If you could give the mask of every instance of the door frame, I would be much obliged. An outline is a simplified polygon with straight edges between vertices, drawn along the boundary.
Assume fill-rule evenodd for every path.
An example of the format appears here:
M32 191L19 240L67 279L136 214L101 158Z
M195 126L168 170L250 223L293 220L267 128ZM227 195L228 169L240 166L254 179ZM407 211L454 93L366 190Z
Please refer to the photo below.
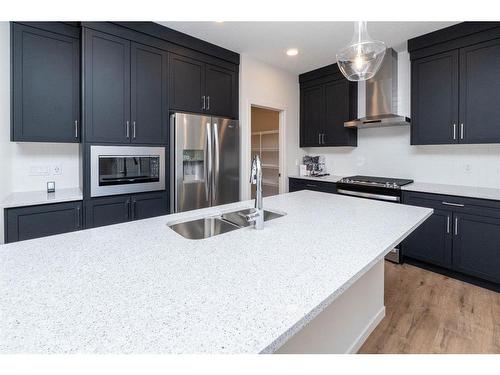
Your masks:
M247 114L246 115L246 124L249 124L242 130L241 149L241 173L240 178L241 184L240 191L242 200L247 200L251 199L251 191L249 182L251 157L251 140L252 124L251 111L252 107L256 107L279 112L279 171L280 175L279 180L279 194L285 193L285 187L284 168L286 164L285 136L286 112L286 106L280 103L264 101L257 99L249 99L246 103Z

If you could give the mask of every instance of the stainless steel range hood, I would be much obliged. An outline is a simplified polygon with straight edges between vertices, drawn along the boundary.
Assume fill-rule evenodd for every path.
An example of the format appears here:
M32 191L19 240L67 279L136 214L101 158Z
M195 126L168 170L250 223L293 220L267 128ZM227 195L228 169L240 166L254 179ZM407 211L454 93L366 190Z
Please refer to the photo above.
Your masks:
M397 75L397 53L390 47L386 52L382 65L376 75L372 79L365 81L366 113L365 117L343 123L345 127L354 127L359 128L392 126L409 125L411 120L407 117L399 115L397 106L398 102Z

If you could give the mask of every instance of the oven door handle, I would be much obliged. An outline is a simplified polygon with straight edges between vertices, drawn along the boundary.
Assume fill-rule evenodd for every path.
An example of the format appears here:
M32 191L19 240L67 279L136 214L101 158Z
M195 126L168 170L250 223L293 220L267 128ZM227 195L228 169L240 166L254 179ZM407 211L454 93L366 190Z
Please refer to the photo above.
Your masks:
M354 191L347 190L341 189L337 189L337 193L341 194L359 197L376 199L379 200L395 202L400 202L400 197L396 196L390 196L386 195L369 193Z

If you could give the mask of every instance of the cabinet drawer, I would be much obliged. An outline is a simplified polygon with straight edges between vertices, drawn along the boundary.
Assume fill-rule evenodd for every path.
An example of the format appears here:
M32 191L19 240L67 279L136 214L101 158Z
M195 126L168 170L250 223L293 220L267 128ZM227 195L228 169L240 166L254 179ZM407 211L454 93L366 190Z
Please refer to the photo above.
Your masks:
M42 205L16 208L10 208L5 210L5 242L7 243L31 239L74 231L78 230L82 228L82 201L70 202Z
M302 190L308 190L324 192L331 193L336 193L336 184L332 182L326 182L313 180L301 179L289 178L289 190L290 192Z
M426 193L412 192L403 192L403 203L405 204L431 208L444 210L448 210L459 213L465 213L497 218L500 218L500 202L496 201L473 198Z

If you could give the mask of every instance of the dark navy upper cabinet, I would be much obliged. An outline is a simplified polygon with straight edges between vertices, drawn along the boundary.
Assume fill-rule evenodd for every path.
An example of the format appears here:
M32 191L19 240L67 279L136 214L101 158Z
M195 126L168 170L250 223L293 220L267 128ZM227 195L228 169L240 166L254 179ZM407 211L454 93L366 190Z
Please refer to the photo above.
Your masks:
M412 120L411 143L415 145L457 143L500 143L500 127L497 120L500 115L500 108L497 104L500 100L500 24L496 22L467 22L409 40L408 45L411 61L411 103Z
M495 218L461 213L455 213L455 234L453 242L453 269L460 272L497 283L500 283L500 218L496 217Z
M83 228L82 201L76 201L74 202L69 202L5 209L5 242L7 243L25 240L79 230Z
M168 102L167 98L168 86L168 73L167 69L168 63L168 55L166 51L143 45L136 43L131 43L131 121L130 136L133 143L157 143L161 144L166 142L168 129Z
M300 89L300 147L320 147L357 146L357 129L344 127L344 122L355 119L357 115L357 83L348 81L340 72L336 63L304 74L299 75Z
M174 54L170 54L170 73L169 77L170 93L170 108L176 110L182 110L192 112L200 112L204 111L206 107L205 84L205 74L204 63L197 60Z
M225 117L236 118L238 113L238 85L237 81L238 77L236 71L213 65L204 63L200 61L171 53L169 65L170 67L169 81L170 109L199 113L206 113Z
M459 114L458 109L459 87L459 78L458 51L455 50L413 61L411 69L411 118L412 122L411 129L411 144L442 144L457 143L459 139Z
M303 89L300 90L300 147L318 147L321 145L323 130L325 113L324 110L325 105L324 96L324 87L320 85Z
M206 92L206 109L210 114L229 117L235 117L237 111L236 106L238 105L237 100L238 95L237 93L238 87L236 83L236 73L230 70L207 64L205 72Z
M84 37L84 76L85 100L84 104L85 112L85 140L92 142L107 142L126 143L130 142L130 41L121 38L85 28Z
M460 137L462 143L500 143L500 108L499 104L500 100L500 38L460 49Z
M69 36L64 34L66 29L71 27L62 25L60 33L56 24L52 26L53 31L47 31L40 28L16 23L11 23L12 84L11 141L46 142L80 142L80 40L77 32L71 32ZM47 23L39 23L41 27Z

